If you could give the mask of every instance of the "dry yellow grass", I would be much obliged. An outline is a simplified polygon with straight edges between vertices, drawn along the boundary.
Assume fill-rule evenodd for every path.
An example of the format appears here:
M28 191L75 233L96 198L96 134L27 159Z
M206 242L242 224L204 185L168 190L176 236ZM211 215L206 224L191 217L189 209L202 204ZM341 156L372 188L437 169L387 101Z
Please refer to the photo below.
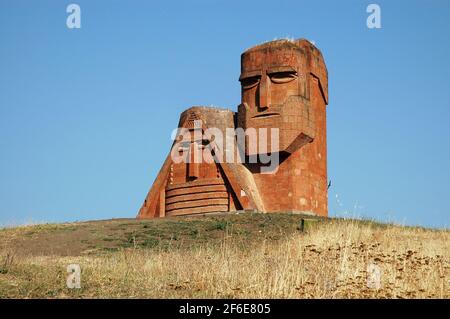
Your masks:
M305 233L293 232L284 239L273 241L264 238L255 244L245 247L234 234L225 228L221 241L215 245L204 243L190 249L168 248L162 249L122 248L115 252L107 252L70 257L48 256L18 256L6 259L7 247L1 251L0 265L4 270L0 277L0 297L20 297L69 298L76 297L99 298L117 297L128 298L146 297L153 298L450 298L449 279L450 231L403 227L391 225L375 226L371 223L348 220L330 220L325 222L318 222ZM73 263L79 264L82 270L81 289L66 289L66 266ZM381 289L367 288L367 266L373 263L381 268Z

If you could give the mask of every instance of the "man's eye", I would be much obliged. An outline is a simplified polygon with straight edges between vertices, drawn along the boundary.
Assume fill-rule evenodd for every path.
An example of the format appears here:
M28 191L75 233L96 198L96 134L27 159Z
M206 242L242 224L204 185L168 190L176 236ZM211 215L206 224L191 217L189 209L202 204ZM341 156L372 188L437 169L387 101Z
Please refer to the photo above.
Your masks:
M272 82L275 83L287 83L292 81L297 78L297 73L292 71L288 71L290 72L279 72L273 73L269 75Z
M246 90L254 87L258 85L260 81L260 77L258 76L254 76L256 77L251 77L243 79L241 81L242 88Z

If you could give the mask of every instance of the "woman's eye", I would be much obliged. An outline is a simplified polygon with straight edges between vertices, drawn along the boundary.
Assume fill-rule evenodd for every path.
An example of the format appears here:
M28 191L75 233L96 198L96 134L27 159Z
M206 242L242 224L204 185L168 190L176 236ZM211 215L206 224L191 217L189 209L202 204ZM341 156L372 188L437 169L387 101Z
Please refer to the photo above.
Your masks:
M276 72L278 73L273 73L269 75L272 82L277 83L287 83L292 81L297 78L297 73L295 72Z
M246 78L241 80L241 84L243 89L249 89L254 87L258 85L260 81L260 77L258 76L254 76L256 77L252 77Z
M180 149L181 147L184 151L185 150L189 149L191 142L185 141L187 142L184 142L180 143Z

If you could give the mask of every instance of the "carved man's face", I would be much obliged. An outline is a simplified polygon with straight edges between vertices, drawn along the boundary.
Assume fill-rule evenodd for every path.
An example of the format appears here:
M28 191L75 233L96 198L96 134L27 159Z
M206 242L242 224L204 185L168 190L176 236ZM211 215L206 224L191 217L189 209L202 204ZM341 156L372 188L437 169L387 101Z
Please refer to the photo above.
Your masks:
M312 140L313 130L309 129L312 120L309 99L307 99L307 85L308 76L304 51L300 48L291 44L262 47L245 52L241 58L241 73L240 78L242 93L242 103L239 107L239 125L245 129L252 128L258 129L265 128L269 129L274 128L279 128L279 151L293 152L303 144ZM246 155L253 155L254 151L246 144Z
M243 57L242 66L242 70L240 78L242 89L242 102L247 103L254 113L254 117L276 116L281 114L281 108L288 96L294 95L298 95L298 56L294 52L285 50L276 53L261 51L250 53Z

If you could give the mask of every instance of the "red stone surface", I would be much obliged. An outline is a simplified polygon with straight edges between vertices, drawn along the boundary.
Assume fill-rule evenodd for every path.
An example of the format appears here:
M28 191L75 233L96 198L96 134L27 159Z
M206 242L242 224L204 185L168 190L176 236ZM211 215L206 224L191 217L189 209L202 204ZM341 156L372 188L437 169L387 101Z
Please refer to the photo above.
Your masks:
M180 117L179 128L186 128L193 138L195 132L204 133L209 128L217 128L225 134L226 128L261 129L277 128L279 132L279 144L278 151L280 162L274 173L264 175L261 171L261 163L237 163L223 163L218 161L195 163L175 163L169 155L148 194L138 214L138 218L148 218L190 214L234 211L240 209L250 209L265 212L289 212L308 213L321 216L327 216L327 185L326 108L328 101L328 82L326 66L320 51L307 40L277 40L253 47L242 54L240 79L242 87L241 103L236 114L228 110L203 107L193 107L182 113ZM175 151L173 147L179 147L175 142L171 150L193 159L196 150L212 149L216 156L224 155L237 147L235 139L228 139L226 146L222 147L213 139L193 140ZM245 156L263 155L267 151L252 147L251 141L246 139ZM202 127L193 126L194 120L202 120ZM268 151L273 150L269 135Z
M238 117L240 126L244 128L253 127L277 127L280 131L280 163L278 171L274 174L259 174L258 164L247 164L252 172L266 210L271 211L309 212L322 216L327 216L326 108L327 100L327 71L321 53L308 40L286 41L281 40L259 45L244 52L241 57L241 65L242 103L239 107ZM246 154L252 155L246 144Z

